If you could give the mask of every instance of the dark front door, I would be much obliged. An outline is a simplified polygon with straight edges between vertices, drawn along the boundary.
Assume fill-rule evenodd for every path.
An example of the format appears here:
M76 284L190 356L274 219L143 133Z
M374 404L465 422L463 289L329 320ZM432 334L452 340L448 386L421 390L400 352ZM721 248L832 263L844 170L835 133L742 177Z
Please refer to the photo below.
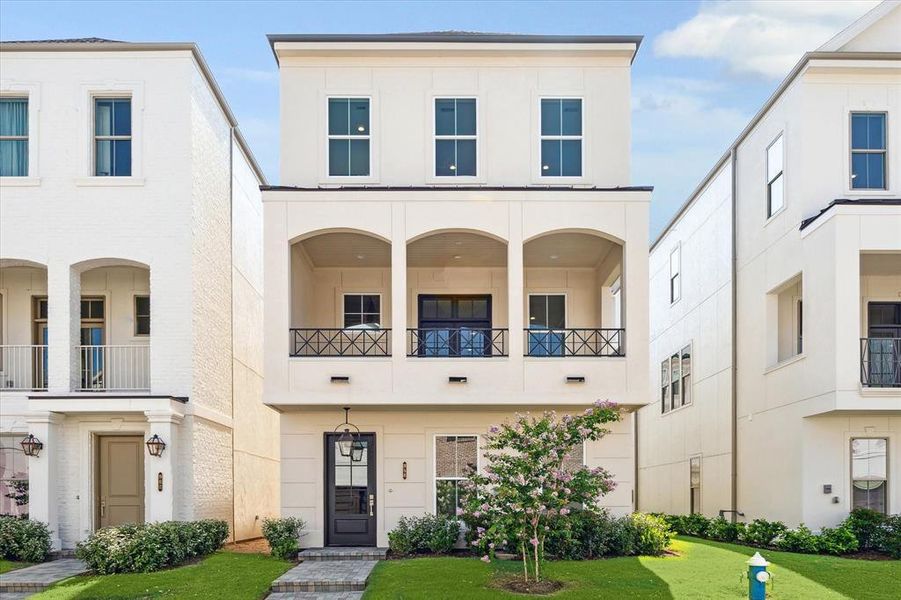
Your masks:
M492 354L492 346L491 295L419 295L418 300L419 329L418 334L417 354L424 356L487 356Z
M868 306L868 327L869 381L871 385L894 387L901 387L901 302L870 302Z
M376 546L376 519L375 515L376 475L375 434L360 434L358 438L362 448L348 457L342 456L337 445L339 434L325 434L326 469L326 546Z

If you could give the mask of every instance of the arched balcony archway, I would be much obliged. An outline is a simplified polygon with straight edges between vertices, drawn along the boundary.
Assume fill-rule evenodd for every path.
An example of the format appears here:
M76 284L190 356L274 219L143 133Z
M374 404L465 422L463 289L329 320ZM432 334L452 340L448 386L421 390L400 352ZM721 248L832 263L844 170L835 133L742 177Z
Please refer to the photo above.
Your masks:
M1 258L0 263L0 389L8 391L35 391L46 390L48 386L47 305L47 269L45 265L31 260Z
M624 288L622 284L623 268L623 244L616 239L593 230L565 230L549 232L525 241L523 248L524 292L524 348L526 355L538 357L591 356L624 356L624 331L623 324Z

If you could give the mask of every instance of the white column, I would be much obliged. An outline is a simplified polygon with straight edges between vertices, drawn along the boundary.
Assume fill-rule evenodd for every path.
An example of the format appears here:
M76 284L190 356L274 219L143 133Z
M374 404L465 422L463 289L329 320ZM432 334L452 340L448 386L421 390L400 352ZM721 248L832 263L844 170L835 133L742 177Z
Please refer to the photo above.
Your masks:
M156 522L173 520L175 516L175 486L177 451L177 439L182 416L167 410L161 411L145 411L149 426L148 439L154 435L158 435L166 445L161 457L150 456L145 447L145 522ZM163 483L160 487L160 477Z
M522 212L522 202L510 202L509 231L507 254L508 320L509 333L508 338L508 352L511 362L522 361L524 349L524 276L523 253Z
M404 204L397 201L392 204L391 253L391 302L392 326L391 345L392 359L396 378L406 358L407 350L407 255L405 212Z
M59 518L58 509L60 501L58 490L58 464L61 444L60 425L66 417L58 413L48 412L36 412L30 414L26 419L30 433L43 443L43 448L38 457L28 457L29 497L29 519L46 523L51 532L51 542L53 550L58 550L62 547L59 535Z
M264 213L264 238L263 242L264 280L263 354L265 368L265 377L263 381L264 397L267 401L277 401L279 395L287 395L289 391L289 354L291 350L290 337L293 277L291 265L291 253L287 230L286 208L284 203L265 203L263 207Z
M80 358L77 346L80 342L80 274L67 263L59 262L48 264L48 388L50 392L67 393L78 388L80 374Z

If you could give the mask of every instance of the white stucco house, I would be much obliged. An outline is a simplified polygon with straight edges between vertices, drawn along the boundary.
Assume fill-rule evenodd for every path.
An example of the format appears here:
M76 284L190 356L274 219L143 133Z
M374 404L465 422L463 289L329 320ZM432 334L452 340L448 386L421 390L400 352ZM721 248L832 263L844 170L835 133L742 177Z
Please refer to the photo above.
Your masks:
M0 419L0 512L23 512L50 525L55 549L69 549L98 527L125 522L213 517L227 520L236 539L258 536L260 519L278 513L278 421L276 412L262 404L262 210L259 184L266 183L196 45L167 43L132 44L95 39L0 43ZM43 445L35 456L26 457L20 443L29 434ZM27 480L28 503L14 497ZM164 442L164 451L151 453L150 440Z
M441 34L271 35L269 39L281 73L281 185L264 187L265 309L264 313L265 403L281 412L281 514L302 517L309 525L304 545L387 545L387 534L402 515L455 514L459 482L480 465L479 437L492 425L526 411L580 411L598 399L611 399L624 407L624 418L603 441L587 444L578 460L610 469L619 485L602 503L617 514L632 511L635 479L633 413L647 402L648 343L647 318L649 188L630 185L630 69L641 39L637 37ZM360 451L344 457L337 441L344 428L359 432Z
M638 412L638 506L640 510L775 519L794 527L802 522L815 529L840 523L855 506L891 513L901 512L901 152L901 3L886 1L820 48L804 56L719 161L650 248L650 383L655 401Z

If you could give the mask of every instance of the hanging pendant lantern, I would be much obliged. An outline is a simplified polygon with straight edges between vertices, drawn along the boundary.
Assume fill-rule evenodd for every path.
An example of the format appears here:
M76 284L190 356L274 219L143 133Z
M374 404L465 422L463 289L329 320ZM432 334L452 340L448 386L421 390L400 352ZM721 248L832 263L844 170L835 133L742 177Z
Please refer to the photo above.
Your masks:
M360 431L356 425L349 423L349 407L344 407L345 415L345 423L338 425L335 429L336 432L343 427L343 431L337 441L338 450L341 456L346 458L350 457L352 462L361 462L363 453L364 446L359 437ZM355 431L355 433L350 432L352 427Z

